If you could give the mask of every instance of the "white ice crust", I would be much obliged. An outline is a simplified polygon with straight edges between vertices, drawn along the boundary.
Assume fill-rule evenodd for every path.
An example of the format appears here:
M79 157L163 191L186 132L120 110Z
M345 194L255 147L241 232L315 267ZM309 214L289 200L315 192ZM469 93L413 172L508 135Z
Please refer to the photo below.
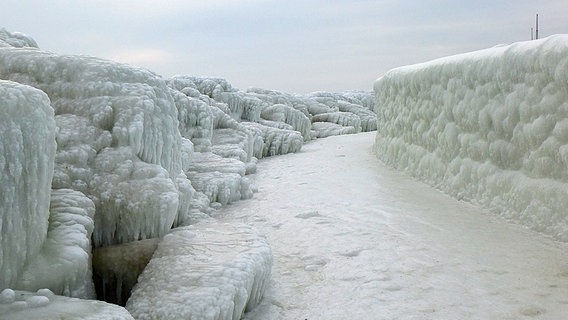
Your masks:
M564 241L568 241L568 97L568 35L558 35L535 41L517 43L445 58L392 70L376 81L374 88L377 103L378 127L375 149L378 157L391 166L404 170L421 179L458 198L480 204L497 213Z
M260 235L250 226L237 223L222 223L212 220L198 223L191 226L173 229L160 243L151 261L139 278L139 282L134 289L126 307L135 318L140 320L159 319L201 319L205 320L240 319L245 311L252 309L259 303L270 277L272 258L271 250L264 236Z

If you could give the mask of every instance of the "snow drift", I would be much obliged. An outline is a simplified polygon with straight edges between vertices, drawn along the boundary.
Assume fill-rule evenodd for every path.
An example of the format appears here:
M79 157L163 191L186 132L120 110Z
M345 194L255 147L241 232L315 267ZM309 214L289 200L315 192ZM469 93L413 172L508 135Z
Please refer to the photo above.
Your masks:
M393 69L375 82L376 108L379 129L375 147L378 157L387 164L405 171L458 198L480 204L495 212L562 240L568 242L568 125L568 35L558 35L535 41L523 42L440 59L420 64Z

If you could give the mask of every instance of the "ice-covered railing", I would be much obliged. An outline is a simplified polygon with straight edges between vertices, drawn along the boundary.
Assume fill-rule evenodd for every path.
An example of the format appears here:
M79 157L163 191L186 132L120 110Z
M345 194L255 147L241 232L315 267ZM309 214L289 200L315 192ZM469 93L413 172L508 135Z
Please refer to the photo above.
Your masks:
M564 241L568 241L568 131L568 35L558 35L535 41L517 43L445 58L392 70L376 81L374 88L377 101L378 129L375 147L378 157L391 166L404 170L458 198L480 204L492 211Z

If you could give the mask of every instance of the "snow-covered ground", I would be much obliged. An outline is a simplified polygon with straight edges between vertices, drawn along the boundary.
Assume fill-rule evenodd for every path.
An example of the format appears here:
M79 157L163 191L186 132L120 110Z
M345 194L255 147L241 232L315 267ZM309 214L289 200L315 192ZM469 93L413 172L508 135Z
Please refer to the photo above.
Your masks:
M563 319L568 313L568 246L488 213L477 207L454 199L426 185L381 164L372 152L374 132L354 135L332 137L307 143L299 153L264 159L258 163L258 172L252 177L259 190L252 199L234 203L218 212L224 221L248 223L267 235L274 257L272 279L262 304L245 319L538 319Z

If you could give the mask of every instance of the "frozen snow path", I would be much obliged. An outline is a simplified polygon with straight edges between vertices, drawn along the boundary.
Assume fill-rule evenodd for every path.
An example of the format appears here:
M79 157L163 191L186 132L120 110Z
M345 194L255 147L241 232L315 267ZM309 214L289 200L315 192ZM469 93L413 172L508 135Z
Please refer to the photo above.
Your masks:
M326 138L306 144L300 153L274 157L260 161L257 174L253 178L259 190L253 199L235 203L223 209L223 219L245 221L266 234L273 250L274 260L272 280L263 303L246 319L563 319L568 313L568 245L556 242L490 215L471 205L457 201L423 184L384 167L371 152L375 132Z

